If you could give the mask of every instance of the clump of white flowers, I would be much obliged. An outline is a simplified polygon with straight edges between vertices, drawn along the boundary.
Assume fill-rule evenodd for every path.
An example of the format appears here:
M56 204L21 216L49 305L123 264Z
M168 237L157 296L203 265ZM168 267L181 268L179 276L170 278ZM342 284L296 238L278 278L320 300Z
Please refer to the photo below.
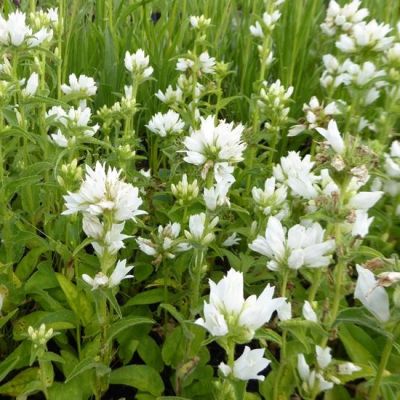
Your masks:
M286 184L290 189L292 195L301 197L307 199L311 199L317 196L318 192L316 186L319 179L311 170L313 169L315 162L311 160L311 155L306 155L303 159L298 152L290 151L287 156L280 159L280 163L273 167L273 174L277 181Z
M159 113L155 114L146 126L150 131L162 137L166 137L168 135L182 132L184 127L184 123L181 119L179 114L172 110L169 110L166 114Z
M61 106L54 106L47 111L46 115L49 125L54 125L58 127L56 133L50 134L50 138L57 146L65 148L68 147L73 146L78 138L83 137L91 137L95 135L99 128L98 124L91 126L89 125L92 114L91 109L84 104L81 104L78 108L70 107L67 113Z
M95 82L93 78L85 75L80 75L78 78L74 73L69 76L69 85L64 83L61 87L62 92L67 95L79 95L85 97L89 97L95 95L97 91L97 87Z
M187 175L183 173L182 179L176 184L171 184L171 189L172 193L177 199L179 204L182 205L190 202L197 198L199 192L199 188L197 180L195 178L190 184L188 181Z
M33 342L33 346L36 348L45 348L48 341L54 336L54 332L52 328L46 329L46 325L42 323L38 329L36 329L31 326L28 327L28 333L29 339Z
M143 202L139 195L139 189L123 181L120 177L122 171L109 167L97 162L94 170L86 165L86 175L78 192L70 192L64 196L66 209L62 214L67 215L79 212L83 213L83 228L88 237L92 239L92 244L102 263L102 273L106 274L112 265L116 254L124 245L123 241L129 237L122 233L126 221L146 213L139 209ZM100 280L102 282L103 276L99 276ZM107 283L98 286L103 286Z
M181 240L179 240L179 236L181 229L180 223L169 223L164 226L158 226L157 232L152 235L152 239L147 239L139 236L136 240L140 250L154 258L153 264L158 265L164 260L169 259L174 259L176 256L176 252L179 252L188 250L189 246Z
M149 58L142 49L138 49L136 52L131 54L130 52L126 51L124 61L125 67L132 75L134 82L138 84L150 78L153 73L153 68L149 64Z
M282 185L278 186L275 177L272 177L265 180L264 189L259 188L255 187L252 188L252 196L254 201L259 209L267 216L272 215L281 220L288 215L289 211L287 201L287 185Z
M197 247L201 246L202 247L208 246L212 242L215 240L215 236L214 229L220 220L217 216L211 220L208 219L205 213L201 213L199 214L191 215L189 219L189 230L185 230L184 233L190 245Z
M323 103L321 104L316 96L313 96L310 100L309 104L304 104L303 109L305 116L304 122L300 124L292 126L289 131L288 136L295 136L299 134L305 130L310 130L315 129L319 127L325 127L333 117L333 116L341 113L337 106L336 102L331 102L325 106Z
M263 349L257 349L251 350L249 346L245 346L245 348L241 356L234 361L233 367L231 367L226 364L222 362L219 365L219 369L225 377L231 374L236 378L243 381L254 379L261 381L264 381L265 377L258 374L261 372L270 364L270 360L263 357L265 350Z
M354 0L346 4L341 7L335 0L331 0L328 7L325 21L321 25L322 31L329 36L333 36L338 33L351 31L355 26L357 24L363 21L369 14L368 8L360 8L361 0Z
M257 102L257 104L263 117L269 120L265 125L267 130L278 131L287 123L290 109L288 106L290 97L292 96L294 89L292 86L285 88L279 79L270 85L267 81L263 81L262 84Z
M225 277L220 280L217 284L210 280L210 303L204 302L204 318L197 319L196 323L206 328L213 336L220 337L228 336L238 343L244 343L249 341L254 337L255 331L268 322L273 314L285 300L284 298L273 298L275 288L268 284L261 294L257 297L251 296L245 300L243 293L243 274L232 269L230 269Z
M101 272L97 273L93 278L86 274L82 274L82 279L89 285L91 286L93 290L106 287L111 288L118 286L122 280L126 279L133 278L133 275L128 275L130 271L135 267L131 266L126 266L126 260L121 260L117 262L114 270L109 277L105 273Z
M204 180L210 169L214 169L214 176L218 181L218 177L224 178L224 173L221 177L220 168L223 165L233 165L243 160L243 155L246 145L243 141L242 136L244 125L238 124L235 128L233 123L228 123L224 121L220 121L215 125L215 117L211 115L206 118L201 118L200 129L192 131L191 135L186 137L183 142L185 147L186 156L183 158L187 163L202 166L201 175Z
M275 217L269 217L265 236L259 236L248 246L253 250L269 258L267 265L269 269L275 271L287 268L296 270L302 267L314 268L327 267L331 262L331 254L335 247L334 239L324 240L325 231L318 223L314 223L308 227L301 225L296 225L290 228L287 233L287 239L281 222Z

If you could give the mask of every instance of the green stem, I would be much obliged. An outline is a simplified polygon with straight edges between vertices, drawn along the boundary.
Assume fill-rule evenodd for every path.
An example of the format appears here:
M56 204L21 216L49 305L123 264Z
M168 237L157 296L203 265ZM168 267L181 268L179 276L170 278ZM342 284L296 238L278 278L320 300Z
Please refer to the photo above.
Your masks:
M379 366L376 377L375 378L374 384L371 390L369 399L372 400L377 400L381 386L381 381L392 350L394 339L394 338L395 337L391 336L387 338L386 343L384 348Z
M193 317L196 315L200 296L200 290L203 261L204 255L204 249L195 249L194 267L193 271L192 282L192 287L190 301L191 299L191 305L190 310Z
M315 275L312 285L309 292L309 296L308 299L311 304L314 301L315 297L320 285L322 274L322 269L320 268L318 268Z
M286 365L286 350L287 336L287 332L284 328L282 336L282 343L280 351L280 355L279 366L276 377L274 380L273 396L273 400L277 400L280 399L280 395L279 391L280 387L280 382Z
M287 286L288 282L288 278L290 273L290 269L286 267L282 273L281 293L281 297L285 297L286 295Z

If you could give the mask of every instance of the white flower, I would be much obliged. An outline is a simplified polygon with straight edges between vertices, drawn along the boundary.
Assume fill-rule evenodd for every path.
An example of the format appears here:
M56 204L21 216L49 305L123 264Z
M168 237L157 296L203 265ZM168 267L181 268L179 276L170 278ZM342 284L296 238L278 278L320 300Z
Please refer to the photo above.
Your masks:
M207 209L214 212L217 206L221 206L225 205L230 206L230 202L228 196L228 192L232 184L228 181L223 180L216 183L213 187L209 189L205 188L203 196Z
M302 267L308 267L315 268L327 266L331 263L331 256L326 254L333 251L335 247L335 240L322 241L325 232L319 224L315 223L308 227L300 225L296 225L289 229L287 240L281 223L276 217L270 217L268 221L265 233L265 237L259 236L248 246L252 250L266 256L272 260L267 263L267 267L272 270L277 270L281 268L288 267L292 269L298 269Z
M263 212L266 215L273 215L280 219L284 218L288 213L288 207L286 203L287 195L287 187L284 185L277 187L275 177L267 178L264 184L264 190L256 187L252 187L252 195L253 199L257 205Z
M216 217L208 222L205 213L201 213L199 214L191 215L189 219L189 231L184 232L187 239L198 244L205 246L211 243L215 239L215 235L213 232L213 230L218 223L220 218Z
M243 293L243 274L232 269L216 284L210 280L210 303L204 303L204 318L197 319L196 323L206 328L213 336L225 336L228 332L232 335L236 335L240 338L244 338L248 341L252 339L256 330L269 321L274 311L278 309L285 300L284 298L273 298L275 288L268 285L258 298L253 295L245 300Z
M374 217L368 217L368 212L365 210L355 210L355 220L352 226L351 235L354 237L359 237L363 238L368 234L369 230L369 228L374 219Z
M211 22L211 19L209 18L205 18L204 14L200 16L190 16L189 20L192 27L192 28L199 29L203 29L209 26Z
M56 130L58 131L55 134L51 134L50 136L53 142L58 146L63 148L67 148L71 143L72 145L74 141L72 140L69 141L61 132L60 130Z
M242 354L239 358L234 361L233 370L227 365L223 363L219 364L219 368L224 375L228 376L231 372L235 378L245 381L253 379L262 381L266 378L264 376L258 374L262 371L270 364L270 360L263 357L265 350L263 349L258 349L250 350L250 347L246 346Z
M305 359L304 354L299 354L298 359L297 368L299 375L303 382L303 387L305 391L315 393L315 390L321 391L330 390L333 386L333 382L326 381L321 373L317 373L315 370L311 370Z
M34 96L35 95L39 85L39 76L36 72L32 73L28 80L26 84L26 86L22 91L22 95L26 97Z
M72 94L80 94L86 96L92 96L96 94L97 88L96 84L93 78L89 77L85 75L80 75L78 79L74 73L69 76L69 85L63 84L61 87L62 92L67 95Z
M351 34L342 34L336 43L336 47L343 52L348 53L353 53L367 48L368 50L379 52L388 49L392 43L394 38L386 36L391 30L390 25L382 23L378 24L376 20L371 20L369 23L361 22L354 25Z
M341 154L344 152L345 148L344 142L339 131L335 120L331 119L328 125L328 129L320 128L317 127L316 129L327 141L336 153Z
M107 231L105 233L103 240L94 242L92 244L95 250L100 256L104 254L105 251L112 255L116 254L120 249L125 247L123 240L131 237L122 233L124 227L124 223L119 224L112 224L111 228Z
M241 238L237 237L237 233L235 232L227 238L222 244L222 246L226 247L230 247L235 245L241 242Z
M94 278L91 278L89 275L85 274L82 275L82 279L88 284L92 286L92 290L98 289L100 287L105 287L108 285L109 279L104 273L100 272L96 274Z
M128 275L128 273L135 267L131 266L126 266L126 260L121 260L123 261L118 261L115 268L110 277L109 280L108 286L111 288L119 285L122 280L126 279L133 278L133 275Z
M215 59L214 57L210 57L207 51L204 52L199 55L200 71L206 74L213 74L215 71Z
M277 181L284 183L290 188L294 195L309 199L315 198L318 194L315 184L318 180L318 177L314 175L311 171L315 163L311 161L311 155L306 155L302 160L299 153L292 151L290 151L286 157L281 157L280 164L273 166L273 174Z
M358 366L350 362L344 362L346 363L339 364L338 367L338 373L341 375L350 375L354 372L357 372L361 370L361 367Z
M264 37L264 34L261 26L259 22L257 20L255 24L256 25L251 25L249 29L250 29L250 31L251 35L255 37L262 38Z
M30 37L29 37L27 41L28 47L32 48L35 47L39 46L45 42L51 41L53 37L53 30L49 29L49 30L43 27L39 31L35 33Z
M159 113L155 114L146 126L152 132L157 134L162 137L165 137L170 134L175 133L180 133L184 127L184 123L181 119L179 114L172 110L169 110L166 114Z
M317 345L316 348L317 363L321 369L325 369L331 362L332 361L331 350L329 347L323 348Z
M114 221L117 222L133 219L139 215L146 214L139 208L143 201L138 195L139 189L122 181L120 178L121 171L110 167L108 168L97 161L94 171L86 165L86 176L78 192L73 193L69 191L65 198L67 210L63 211L63 215L72 214L79 211L93 215L100 215L106 212L111 213Z
M153 72L153 68L149 64L149 56L146 56L142 49L138 49L136 52L131 54L126 50L124 61L125 66L128 71L136 75L136 78L146 80L151 76Z
M358 277L354 294L354 298L360 300L365 307L381 322L386 322L390 319L389 302L389 298L384 288L378 286L377 280L374 275L370 270L366 269L359 265L355 265L358 273Z
M367 210L374 206L380 199L382 197L383 193L382 191L377 191L373 192L359 192L352 196L349 202L349 206L357 210Z
M278 318L282 321L290 320L292 317L292 307L290 302L286 301L284 301L277 309Z
M24 41L27 37L32 35L32 31L26 24L26 14L19 11L17 11L8 15L8 21L4 20L0 15L0 42L7 45L20 46Z
M305 319L309 321L316 322L318 322L318 318L311 305L310 302L306 301L305 300L302 310L302 314L304 318Z
M243 152L247 146L242 140L242 133L244 129L243 125L239 124L234 128L233 123L228 124L224 120L220 121L215 126L214 119L212 115L205 118L200 117L200 129L192 132L190 136L185 137L184 142L186 155L183 159L188 163L200 166L207 163L213 165L224 162L232 164L237 163L243 160Z
M176 70L179 71L184 72L189 69L193 67L194 63L194 61L190 59L184 58L178 58L178 60L176 66Z
M180 87L177 87L175 91L170 84L164 93L160 90L158 90L158 92L154 95L162 102L168 104L173 104L182 102L183 97L183 93Z
M363 20L367 17L369 13L366 8L359 9L361 4L361 0L354 0L349 3L345 4L341 7L335 0L330 0L325 21L321 24L321 28L326 35L331 36L335 35L337 30L347 32L351 30L355 25Z

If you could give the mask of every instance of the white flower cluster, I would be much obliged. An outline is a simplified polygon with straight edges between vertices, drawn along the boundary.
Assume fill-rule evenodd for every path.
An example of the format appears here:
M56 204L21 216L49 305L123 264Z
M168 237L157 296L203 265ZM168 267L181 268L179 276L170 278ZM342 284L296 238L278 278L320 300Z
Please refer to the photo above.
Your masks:
M263 81L261 87L257 104L264 118L270 120L270 122L266 122L265 126L267 130L278 130L285 125L288 119L288 115L290 110L288 106L289 100L293 93L294 89L291 85L287 90L281 83L279 79L270 85L267 81Z
M340 111L335 101L331 102L324 107L323 103L321 104L316 96L313 96L310 100L309 104L303 104L303 110L305 114L305 118L304 123L295 125L291 127L288 133L288 137L296 136L305 130L310 130L315 129L319 127L325 127L330 120L336 115L340 114Z
M196 323L204 327L214 336L219 338L227 337L238 343L248 342L253 338L256 330L269 321L272 315L286 299L282 298L273 298L275 288L268 285L258 297L251 296L245 300L243 293L243 274L232 269L216 284L210 280L210 303L204 302L204 318L197 319ZM222 373L226 376L230 374L239 379L244 380L254 379L263 380L263 376L257 375L269 365L269 360L263 358L264 350L251 350L247 345L242 355L231 366L221 363L219 367Z
M124 61L125 67L128 71L132 73L133 78L135 82L140 83L150 78L153 73L153 67L149 66L149 58L142 49L138 49L136 52L131 54L130 52L126 51Z
M59 129L57 129L56 133L50 134L50 138L57 146L65 148L74 145L78 137L93 137L99 128L98 124L91 126L89 124L92 114L91 109L83 104L77 108L70 107L67 113L61 106L54 106L46 112L46 117L51 125L57 125Z
M184 128L184 123L181 119L179 114L172 110L169 110L167 113L163 114L159 112L155 114L146 126L150 131L162 137L176 133L180 133Z
M281 17L280 7L284 2L286 0L277 0L267 3L267 11L263 13L262 19L255 22L255 24L250 26L249 29L252 36L258 40L256 41L262 41L257 46L261 63L266 66L272 65L273 59L273 51L270 38L271 38L273 30L275 29L277 23Z
M276 217L277 219L281 220L287 216L289 212L287 201L287 186L284 185L278 186L275 177L272 177L265 180L264 189L259 188L255 187L252 188L252 196L254 201L259 209L267 216L271 215Z
M181 240L179 240L179 236L181 229L181 225L178 223L169 223L165 226L158 226L157 233L154 235L152 240L139 237L136 240L140 250L154 258L153 264L158 265L165 259L174 259L176 255L174 253L188 250L189 246Z
M183 142L185 147L186 156L184 158L185 161L191 164L203 167L201 173L202 178L205 179L210 169L213 168L215 178L217 182L221 180L232 181L233 165L243 160L243 155L246 145L242 139L242 135L244 128L243 124L238 124L235 128L233 123L228 123L223 120L215 124L215 117L211 115L206 118L201 118L200 130L193 130L190 136L185 137Z
M58 20L57 9L48 9L47 16L48 26L42 26L38 31L33 32L32 28L25 22L27 17L25 13L18 11L9 14L7 19L4 19L0 14L0 44L7 46L16 46L14 47L26 46L32 48L40 46L51 41L53 37L53 30L49 26Z
M296 270L302 267L317 268L328 266L331 262L331 254L335 247L335 241L332 239L324 241L324 236L325 232L318 223L314 223L308 227L301 225L296 225L290 228L287 233L287 239L281 222L275 217L270 217L268 220L265 236L259 236L249 245L250 249L267 257L271 260L266 265L271 270L276 271L288 268Z
M79 212L83 213L83 230L92 241L93 246L100 259L106 259L110 256L114 256L124 245L123 240L129 237L121 233L127 220L134 219L139 215L146 213L139 209L143 201L138 194L138 189L120 179L121 172L97 162L94 170L86 165L86 175L78 192L69 192L64 198L67 209L62 214L67 215ZM100 274L93 279L86 276L83 279L94 287L107 286L111 287L117 285L132 268L133 267L125 267L125 262L121 262L116 268L113 275L108 279L106 273L110 266L106 263Z

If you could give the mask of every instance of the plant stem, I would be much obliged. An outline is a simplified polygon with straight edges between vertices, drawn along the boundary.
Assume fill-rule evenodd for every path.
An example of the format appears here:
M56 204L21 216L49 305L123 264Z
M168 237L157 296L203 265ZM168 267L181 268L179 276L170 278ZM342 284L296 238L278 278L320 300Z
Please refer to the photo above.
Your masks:
M277 373L277 375L274 381L273 396L273 400L277 400L280 399L279 392L280 385L279 385L285 368L286 358L286 348L287 336L287 332L284 328L282 335L282 343L280 351L280 355L279 366Z
M200 294L201 275L204 255L204 249L195 249L195 253L193 274L192 278L193 280L192 285L191 298L190 296L191 305L190 310L193 317L195 316L197 312L196 310L199 302Z
M376 377L375 378L374 384L371 390L369 399L372 400L377 400L378 398L379 393L381 385L381 380L390 356L392 350L394 339L394 338L391 334L391 336L387 338L386 343L384 348L379 366Z

